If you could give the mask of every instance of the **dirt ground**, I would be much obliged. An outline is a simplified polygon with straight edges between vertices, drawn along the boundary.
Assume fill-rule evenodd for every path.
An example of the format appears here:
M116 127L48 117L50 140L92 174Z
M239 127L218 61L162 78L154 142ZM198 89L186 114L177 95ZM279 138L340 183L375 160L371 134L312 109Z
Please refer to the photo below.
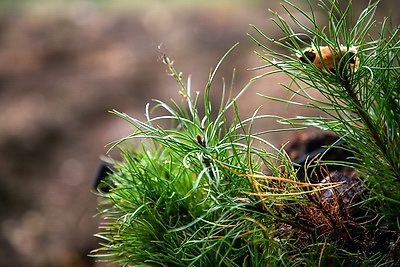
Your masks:
M174 60L176 68L184 73L184 77L192 74L192 89L201 91L204 87L210 70L224 53L237 42L241 43L224 64L214 87L215 93L214 100L217 104L222 76L229 82L233 68L237 68L236 91L245 85L249 79L262 73L246 69L263 65L253 52L259 48L247 38L246 33L255 33L248 24L255 24L272 37L279 38L281 34L273 29L268 8L278 8L276 4L260 4L253 6L171 7L158 4L121 11L108 10L91 2L76 1L69 5L33 9L11 6L0 12L0 125L0 266L100 266L86 254L98 247L99 240L92 236L98 231L99 219L95 217L97 198L91 188L100 157L108 152L104 145L129 134L132 130L129 124L107 112L113 109L125 112L136 118L144 118L145 105L153 99L160 99L166 101L170 98L178 99L177 86L160 60L159 44L162 52ZM250 116L262 104L261 113L288 116L317 114L312 111L284 106L259 97L257 93L278 97L289 97L278 83L285 82L285 77L272 76L254 83L238 103L243 118ZM266 137L274 144L279 146L290 138L290 134L285 136L281 134ZM258 130L278 127L274 120L259 123ZM118 157L115 150L109 154Z

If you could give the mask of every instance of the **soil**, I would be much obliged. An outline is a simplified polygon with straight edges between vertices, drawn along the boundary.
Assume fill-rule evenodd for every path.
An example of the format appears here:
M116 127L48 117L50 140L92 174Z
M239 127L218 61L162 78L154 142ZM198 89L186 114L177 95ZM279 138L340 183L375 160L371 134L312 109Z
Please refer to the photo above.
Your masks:
M362 250L367 257L380 256L385 256L385 262L391 262L388 266L400 266L400 232L384 226L378 226L376 218L365 218L366 210L362 205L357 204L368 197L369 192L366 187L367 181L362 178L359 173L349 167L344 167L340 165L325 164L324 161L336 161L348 164L354 156L346 148L346 143L340 140L334 133L327 131L314 131L296 134L286 148L288 154L298 167L299 178L306 182L323 184L318 188L322 189L330 183L342 183L334 188L319 191L310 195L309 198L311 205L304 205L296 215L298 224L309 226L317 231L322 243L324 238L329 237L337 246L350 252L357 253ZM304 234L302 230L294 227L292 231L296 232L305 239L305 245L316 241L312 238ZM317 166L306 173L304 171L304 166L312 166L313 164Z

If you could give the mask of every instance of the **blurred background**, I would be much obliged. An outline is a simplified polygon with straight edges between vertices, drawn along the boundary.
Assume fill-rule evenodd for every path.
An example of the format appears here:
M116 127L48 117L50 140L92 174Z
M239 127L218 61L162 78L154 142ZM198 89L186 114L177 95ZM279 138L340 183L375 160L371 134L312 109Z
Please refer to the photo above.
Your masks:
M178 99L178 87L160 60L160 54L165 53L174 60L176 69L183 72L184 77L192 76L192 89L203 91L210 70L233 44L241 42L223 65L214 86L216 104L222 76L229 82L233 68L237 69L235 90L239 90L253 77L263 72L248 70L263 64L253 51L259 49L245 34L254 32L248 24L255 24L271 37L280 38L280 33L270 20L269 8L284 13L278 1L260 1L219 0L197 1L171 0L126 1L54 0L10 1L0 0L0 266L104 266L86 255L98 247L99 240L92 236L98 231L100 218L95 217L97 198L93 192L92 185L102 155L106 155L106 144L131 133L132 129L128 123L107 112L113 109L124 112L136 118L144 119L145 104L155 99L167 101L171 98ZM263 99L257 93L284 98L288 97L285 89L277 84L287 82L286 78L275 75L255 82L238 103L243 118L250 116L262 104L261 113L285 116L316 115L313 111L290 107ZM398 21L398 10L394 9L395 1L384 1L379 8L380 16L394 14L394 22ZM280 146L290 140L290 134L267 136L273 144ZM256 127L265 130L279 126L273 120L263 122ZM357 1L357 5L364 7L368 1ZM109 155L119 158L115 150Z

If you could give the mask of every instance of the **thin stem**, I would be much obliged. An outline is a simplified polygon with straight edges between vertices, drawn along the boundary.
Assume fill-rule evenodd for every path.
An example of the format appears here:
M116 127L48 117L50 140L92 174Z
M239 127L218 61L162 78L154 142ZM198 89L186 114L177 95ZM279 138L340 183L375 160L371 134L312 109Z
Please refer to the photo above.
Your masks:
M342 84L345 90L352 100L354 102L356 111L361 117L367 127L368 130L370 134L376 143L390 163L390 167L393 171L394 162L387 148L384 144L387 140L382 140L382 138L377 129L372 122L371 118L363 107L361 102L356 93L351 85L349 80L347 79L346 79L342 81ZM398 181L399 179L400 181L400 177L396 177Z

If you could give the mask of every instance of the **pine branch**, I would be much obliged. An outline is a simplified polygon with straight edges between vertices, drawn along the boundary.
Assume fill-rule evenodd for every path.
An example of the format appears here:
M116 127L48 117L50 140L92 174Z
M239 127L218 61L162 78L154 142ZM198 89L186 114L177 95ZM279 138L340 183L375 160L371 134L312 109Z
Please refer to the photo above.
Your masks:
M357 113L361 118L366 127L367 132L370 134L377 145L382 152L382 153L388 161L391 169L394 174L396 171L394 167L396 163L392 157L391 153L389 153L388 148L384 144L389 142L382 135L374 125L370 117L367 113L356 93L353 89L353 87L348 79L342 80L343 87L349 96L352 100ZM397 174L396 180L400 181L400 176Z

